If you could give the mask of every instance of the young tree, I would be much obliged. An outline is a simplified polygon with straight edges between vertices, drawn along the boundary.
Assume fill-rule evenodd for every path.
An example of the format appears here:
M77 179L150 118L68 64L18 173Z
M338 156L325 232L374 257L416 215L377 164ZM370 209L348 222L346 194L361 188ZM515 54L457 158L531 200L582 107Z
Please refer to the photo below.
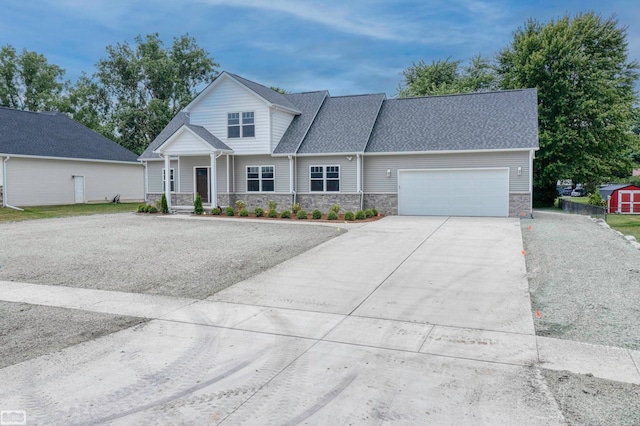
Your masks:
M603 178L630 174L635 137L631 131L633 124L633 106L638 100L634 90L634 84L638 77L638 64L628 60L625 28L620 27L614 18L604 19L592 12L578 14L572 18L568 16L545 24L530 20L515 32L512 44L498 54L498 69L503 89L538 87L539 106L539 134L540 148L534 162L534 202L536 206L551 205L556 195L555 184L558 179L568 179L594 186Z
M47 59L42 55L32 51L23 50L20 54L10 45L0 47L0 106L31 111L46 111L59 109L62 102L63 93L68 83L63 80L64 70L56 65L48 63Z

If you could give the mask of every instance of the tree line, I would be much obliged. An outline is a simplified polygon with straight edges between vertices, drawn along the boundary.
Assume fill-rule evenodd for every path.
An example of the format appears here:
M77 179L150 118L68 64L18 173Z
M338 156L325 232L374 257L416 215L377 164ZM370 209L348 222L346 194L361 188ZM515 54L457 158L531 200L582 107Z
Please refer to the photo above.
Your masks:
M628 58L626 29L619 26L614 16L606 19L592 12L563 17L544 23L531 19L513 33L513 41L490 58L479 55L469 59L468 64L450 58L414 63L403 71L397 95L401 97L424 96L526 88L538 88L539 136L540 147L534 162L534 205L550 205L556 197L555 184L557 179L571 179L594 189L597 183L629 176L632 168L640 163L640 114L634 85L638 79L638 63ZM73 84L64 79L65 71L38 53L25 50L18 52L10 44L0 48L0 106L32 111L55 110L60 111L138 154L142 152L174 116L196 96L198 89L218 76L218 65L209 53L197 45L195 39L186 35L174 38L171 46L164 46L157 33L135 38L135 46L124 43L106 47L106 57L98 61L94 75L82 74Z

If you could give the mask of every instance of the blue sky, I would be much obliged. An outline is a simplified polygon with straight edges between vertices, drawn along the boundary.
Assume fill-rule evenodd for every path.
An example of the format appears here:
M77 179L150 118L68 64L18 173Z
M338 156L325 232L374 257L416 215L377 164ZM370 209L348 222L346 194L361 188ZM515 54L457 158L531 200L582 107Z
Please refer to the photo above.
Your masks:
M640 62L640 0L499 1L465 0L432 1L428 0L309 0L3 0L0 15L0 45L11 44L17 49L33 50L46 56L49 61L65 68L67 79L74 81L82 71L92 74L99 59L106 57L105 46L127 41L133 45L135 36L158 32L165 45L170 45L173 38L187 33L212 55L221 68L263 84L278 86L294 92L327 89L333 95L385 92L389 97L395 95L403 69L420 60L429 61L448 58L466 60L479 53L491 57L512 40L512 32L531 17L543 22L569 13L593 10L607 17L615 13L621 25L628 27L629 57Z

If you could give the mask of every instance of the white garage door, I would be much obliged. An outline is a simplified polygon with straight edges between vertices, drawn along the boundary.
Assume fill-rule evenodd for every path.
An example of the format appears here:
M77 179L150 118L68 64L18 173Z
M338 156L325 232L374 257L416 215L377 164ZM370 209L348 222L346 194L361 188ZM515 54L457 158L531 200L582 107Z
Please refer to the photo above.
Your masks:
M470 216L493 216L504 217L508 216L508 195L509 177L508 168L490 169L457 169L435 170L398 170L398 215Z

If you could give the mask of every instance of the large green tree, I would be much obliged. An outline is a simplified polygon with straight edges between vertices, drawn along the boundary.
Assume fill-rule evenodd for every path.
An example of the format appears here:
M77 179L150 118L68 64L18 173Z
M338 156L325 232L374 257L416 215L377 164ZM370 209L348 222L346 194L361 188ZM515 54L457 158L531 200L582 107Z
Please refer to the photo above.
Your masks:
M439 95L483 91L496 89L498 83L496 74L491 63L488 59L478 55L470 60L468 65L462 67L462 61L448 59L433 61L430 65L422 61L413 64L402 72L403 81L398 88L398 97L406 97Z
M65 89L68 83L64 81L64 70L56 65L50 64L44 56L35 52L24 50L19 54L10 44L0 47L0 106L23 110L36 111L56 110L60 108L61 103Z
M197 45L195 40L187 35L174 38L172 46L165 48L157 33L143 37L139 36L135 38L136 45L132 47L127 42L106 47L107 57L97 63L97 72L90 78L82 76L71 89L68 104L74 118L102 133L111 136L122 145L137 153L141 153L175 115L192 100L201 86L213 80L217 74L218 65L208 53Z
M556 196L555 185L557 179L569 179L592 186L606 178L631 175L632 156L637 140L631 129L634 123L634 105L639 101L633 87L638 77L638 64L628 59L626 32L613 17L605 19L594 13L581 13L572 17L568 16L543 24L531 19L515 32L513 42L498 54L498 71L503 89L534 87L538 88L540 149L534 163L534 202L536 206L550 205Z

